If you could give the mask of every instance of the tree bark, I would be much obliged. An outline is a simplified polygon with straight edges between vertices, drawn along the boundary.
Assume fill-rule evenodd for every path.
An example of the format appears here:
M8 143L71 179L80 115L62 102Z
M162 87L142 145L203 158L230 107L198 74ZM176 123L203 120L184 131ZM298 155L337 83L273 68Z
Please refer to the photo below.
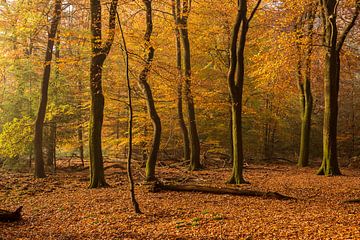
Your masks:
M202 168L200 161L200 143L197 128L195 109L194 101L193 96L191 92L191 54L190 43L188 35L188 16L190 12L190 2L186 0L182 1L182 15L180 19L179 24L180 31L183 47L183 62L185 75L184 90L184 97L187 110L189 125L189 134L190 156L190 163L189 170L198 170Z
M228 84L232 108L232 132L233 154L233 164L232 175L228 183L236 184L247 183L243 177L243 165L244 161L242 135L242 101L244 78L244 54L246 39L249 23L254 15L260 4L261 0L257 2L248 19L247 16L247 0L238 1L238 11L232 33L230 47L230 66L228 74Z
M102 36L101 31L102 27L101 18L101 5L100 0L91 0L90 4L91 12L91 27L92 37L91 41L92 47L92 56L90 70L91 107L89 130L90 165L90 183L89 188L107 187L108 185L105 180L103 161L101 140L104 106L104 97L102 91L102 70L104 62L111 48L114 39L115 29L115 17L118 0L112 0L110 8L109 25L109 34L107 40L103 46L102 43Z
M148 50L144 68L140 74L139 79L139 84L141 88L146 99L147 106L147 110L148 114L151 119L153 127L154 132L153 133L152 143L146 164L146 172L145 181L152 181L156 179L155 174L155 170L157 157L160 145L161 135L161 122L159 117L157 113L151 88L147 81L154 55L155 50L151 45L151 38L153 26L152 19L152 7L151 0L143 0L145 6L146 12L146 31L144 37L145 44L145 48Z
M195 185L179 185L159 183L155 183L151 190L153 192L158 192L162 190L172 191L189 192L198 192L216 194L227 194L239 196L243 196L260 197L268 199L288 200L292 200L296 199L276 192L266 192L250 190L244 190L233 188L220 188L207 186Z
M313 39L313 28L316 10L316 4L311 4L308 11L304 13L304 17L300 20L305 22L299 24L301 28L300 30L302 35L301 37L306 37L305 50L302 51L301 46L297 46L299 52L299 56L297 68L298 86L300 93L301 121L301 135L300 144L299 157L297 165L300 167L308 166L309 162L310 142L311 125L311 121L313 105L313 99L311 89L311 66L312 64L311 59Z
M79 154L82 165L83 168L84 166L84 151L83 134L83 130L82 126L79 126L77 130L78 138L79 150Z
M55 164L56 148L56 123L54 122L50 122L49 127L49 137L47 145L47 165L52 167L53 171L54 169Z
M129 181L130 189L130 195L131 201L133 205L135 213L139 214L142 213L139 207L139 205L136 199L135 194L135 190L131 167L132 153L132 141L133 137L132 133L133 127L133 118L132 97L132 93L129 74L129 54L127 48L126 42L119 14L116 12L122 40L124 48L123 48L126 71L126 80L128 95L128 107L129 111L128 124L128 151L127 168L127 172Z
M342 34L339 37L336 19L337 15L337 9L338 1L334 0L320 0L324 25L324 44L326 47L324 77L324 103L325 107L324 111L323 130L323 158L321 166L318 171L318 175L323 175L327 176L332 175L341 175L337 157L337 132L338 110L338 97L340 77L340 52L344 42L348 34L354 25L359 14L360 10L360 1L355 1L355 11L351 20L345 28Z
M35 169L34 176L37 178L42 178L46 177L44 165L43 153L42 149L43 145L43 130L47 104L48 98L48 92L51 69L52 54L53 56L54 41L57 31L58 26L61 18L61 12L62 0L56 0L53 14L53 18L51 22L50 30L48 34L48 41L47 45L45 58L43 78L41 86L41 97L35 124L34 148L35 160Z
M177 105L178 121L183 141L183 157L184 161L190 160L190 150L189 135L187 127L184 119L183 108L183 83L182 64L181 41L181 36L179 28L180 16L180 2L178 1L172 0L172 13L174 18L175 24L175 28L176 50L176 58L177 78L178 82L177 95Z

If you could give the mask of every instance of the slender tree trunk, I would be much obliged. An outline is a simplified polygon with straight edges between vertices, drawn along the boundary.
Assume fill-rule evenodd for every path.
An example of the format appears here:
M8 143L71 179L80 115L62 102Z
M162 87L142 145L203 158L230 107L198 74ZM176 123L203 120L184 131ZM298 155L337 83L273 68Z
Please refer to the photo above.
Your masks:
M148 114L151 119L153 127L154 132L153 133L152 143L146 164L146 175L145 177L146 181L152 181L156 179L155 174L155 170L157 157L160 145L161 135L161 122L156 110L151 88L147 81L154 55L155 50L151 45L150 39L151 39L153 25L152 20L152 9L151 0L143 0L146 10L146 31L144 36L145 46L148 51L147 54L146 64L139 77L139 84L144 94L146 99L147 107Z
M126 79L128 94L128 107L129 111L128 128L128 144L129 148L128 149L127 170L130 187L130 193L131 201L133 205L135 213L139 214L142 213L139 207L139 205L136 199L135 194L135 189L134 184L131 167L132 153L132 142L133 134L132 136L133 124L133 119L132 98L131 87L129 73L129 54L128 52L124 34L119 14L116 12L121 35L124 48L123 50L125 58L126 75Z
M102 142L101 137L103 120L104 104L104 96L102 90L102 70L104 62L111 48L114 39L116 10L118 1L116 0L112 0L110 8L109 25L109 31L106 43L102 46L102 39L101 34L102 30L101 23L101 5L100 0L91 0L90 3L91 12L92 52L92 56L90 70L91 107L89 130L90 165L90 183L89 188L107 187L108 185L105 180L102 151Z
M180 31L182 40L183 48L183 62L185 74L184 91L185 98L185 102L187 107L187 111L189 124L189 132L190 154L190 170L198 170L202 168L200 161L200 143L197 128L194 100L191 91L191 57L190 44L188 34L188 16L184 16L189 14L189 6L187 1L183 1L183 16L180 23Z
M176 58L177 78L178 82L177 95L177 105L178 121L183 141L183 160L190 160L190 150L189 135L187 127L184 119L183 110L183 83L182 64L181 41L181 36L179 28L180 16L180 2L178 1L172 0L172 13L174 18L175 24L176 53Z
M82 164L82 167L84 167L84 152L83 135L83 130L82 126L79 126L77 130L78 136L79 152L80 159Z
M49 127L49 136L47 146L47 165L52 167L53 169L54 167L54 163L56 152L55 153L56 135L56 123L54 122L50 122Z
M302 167L308 166L309 162L310 139L311 125L311 119L313 104L313 100L311 91L310 86L310 79L307 77L305 77L304 82L305 87L302 93L301 100L301 107L302 105L301 114L301 133L300 148L300 152L297 166Z
M62 0L56 0L53 14L53 18L51 22L50 31L48 34L48 41L46 51L44 69L43 78L41 88L41 96L40 103L37 116L35 123L34 149L35 159L35 170L34 174L36 178L42 178L46 177L45 173L42 147L43 145L43 129L46 110L48 98L48 90L50 77L51 67L51 63L54 45L54 40L57 32L57 28L61 18L61 10Z

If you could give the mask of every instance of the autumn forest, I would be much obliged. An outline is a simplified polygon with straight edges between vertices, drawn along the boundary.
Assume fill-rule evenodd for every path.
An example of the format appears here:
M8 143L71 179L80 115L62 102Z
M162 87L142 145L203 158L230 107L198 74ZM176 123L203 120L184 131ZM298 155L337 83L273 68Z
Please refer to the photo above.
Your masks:
M360 99L360 0L223 0L105 0L0 0L0 239L310 239L360 239L360 234Z

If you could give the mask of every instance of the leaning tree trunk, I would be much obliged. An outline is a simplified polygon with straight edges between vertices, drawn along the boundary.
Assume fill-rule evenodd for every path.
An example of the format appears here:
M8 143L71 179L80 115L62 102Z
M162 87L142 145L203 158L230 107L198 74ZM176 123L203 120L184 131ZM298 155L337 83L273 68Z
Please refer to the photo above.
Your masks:
M187 127L184 119L183 108L183 83L182 64L181 41L181 36L179 28L180 16L180 2L178 1L172 0L172 13L174 18L175 24L176 53L176 59L177 77L178 81L177 96L177 105L178 121L183 141L183 160L190 160L190 146L189 135Z
M131 201L133 205L135 213L139 213L138 214L142 213L141 211L138 203L135 196L135 186L133 178L131 166L132 154L132 146L133 146L132 142L133 136L132 132L133 128L133 118L132 97L132 93L129 74L129 54L122 26L120 17L117 11L116 13L121 35L121 37L123 44L123 48L125 64L126 72L126 81L128 96L128 108L129 112L128 121L128 151L127 168L127 172L129 181L130 189L130 195Z
M34 149L35 159L35 170L34 174L36 178L42 178L46 177L44 166L43 151L42 152L43 140L43 130L47 104L48 98L48 91L51 69L51 64L54 45L54 41L57 31L58 26L61 18L61 12L62 0L56 0L53 14L53 18L51 22L50 31L48 34L48 41L46 51L44 69L43 78L41 88L41 96L40 103L37 116L35 123Z
M341 175L337 157L337 138L338 104L338 97L340 77L340 52L344 42L348 34L353 27L360 12L360 2L355 0L355 11L350 22L345 27L341 35L338 36L338 31L336 18L338 2L337 0L320 0L324 25L324 44L326 47L324 81L324 91L325 105L323 127L323 160L320 168L317 173L320 175Z
M139 79L139 84L142 90L146 100L147 106L147 110L152 122L154 133L153 131L153 136L151 148L148 157L146 164L146 172L145 181L152 181L156 179L155 174L155 170L157 157L160 145L161 135L161 122L156 110L151 88L147 81L154 55L154 49L151 45L150 41L152 33L153 26L152 19L152 9L151 0L143 0L146 10L146 31L144 37L145 44L145 48L148 50L144 68L140 74Z
M109 34L106 42L103 47L101 35L102 30L101 13L101 5L100 0L91 0L90 5L91 10L92 54L90 70L91 107L90 117L89 132L90 163L90 183L89 188L107 187L108 185L105 180L102 151L101 138L103 120L104 104L104 96L102 90L102 71L104 62L111 48L114 39L115 31L115 23L116 11L118 0L112 0L110 8L109 25Z

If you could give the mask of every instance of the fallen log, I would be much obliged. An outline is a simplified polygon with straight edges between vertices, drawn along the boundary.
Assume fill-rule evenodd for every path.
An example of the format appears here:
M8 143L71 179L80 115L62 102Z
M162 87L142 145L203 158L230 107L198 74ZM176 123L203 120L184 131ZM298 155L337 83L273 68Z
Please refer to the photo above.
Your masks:
M352 199L344 201L344 203L360 203L360 198L358 199Z
M19 221L21 218L21 212L23 207L21 206L18 208L13 212L5 210L0 209L0 222L10 222Z
M165 191L196 192L216 194L227 194L231 195L244 196L259 197L267 199L290 200L295 200L295 198L283 195L279 193L275 192L266 192L251 190L244 190L233 188L226 188L214 187L198 185L182 185L168 184L157 182L155 182L150 190L152 192L158 192L163 190Z

